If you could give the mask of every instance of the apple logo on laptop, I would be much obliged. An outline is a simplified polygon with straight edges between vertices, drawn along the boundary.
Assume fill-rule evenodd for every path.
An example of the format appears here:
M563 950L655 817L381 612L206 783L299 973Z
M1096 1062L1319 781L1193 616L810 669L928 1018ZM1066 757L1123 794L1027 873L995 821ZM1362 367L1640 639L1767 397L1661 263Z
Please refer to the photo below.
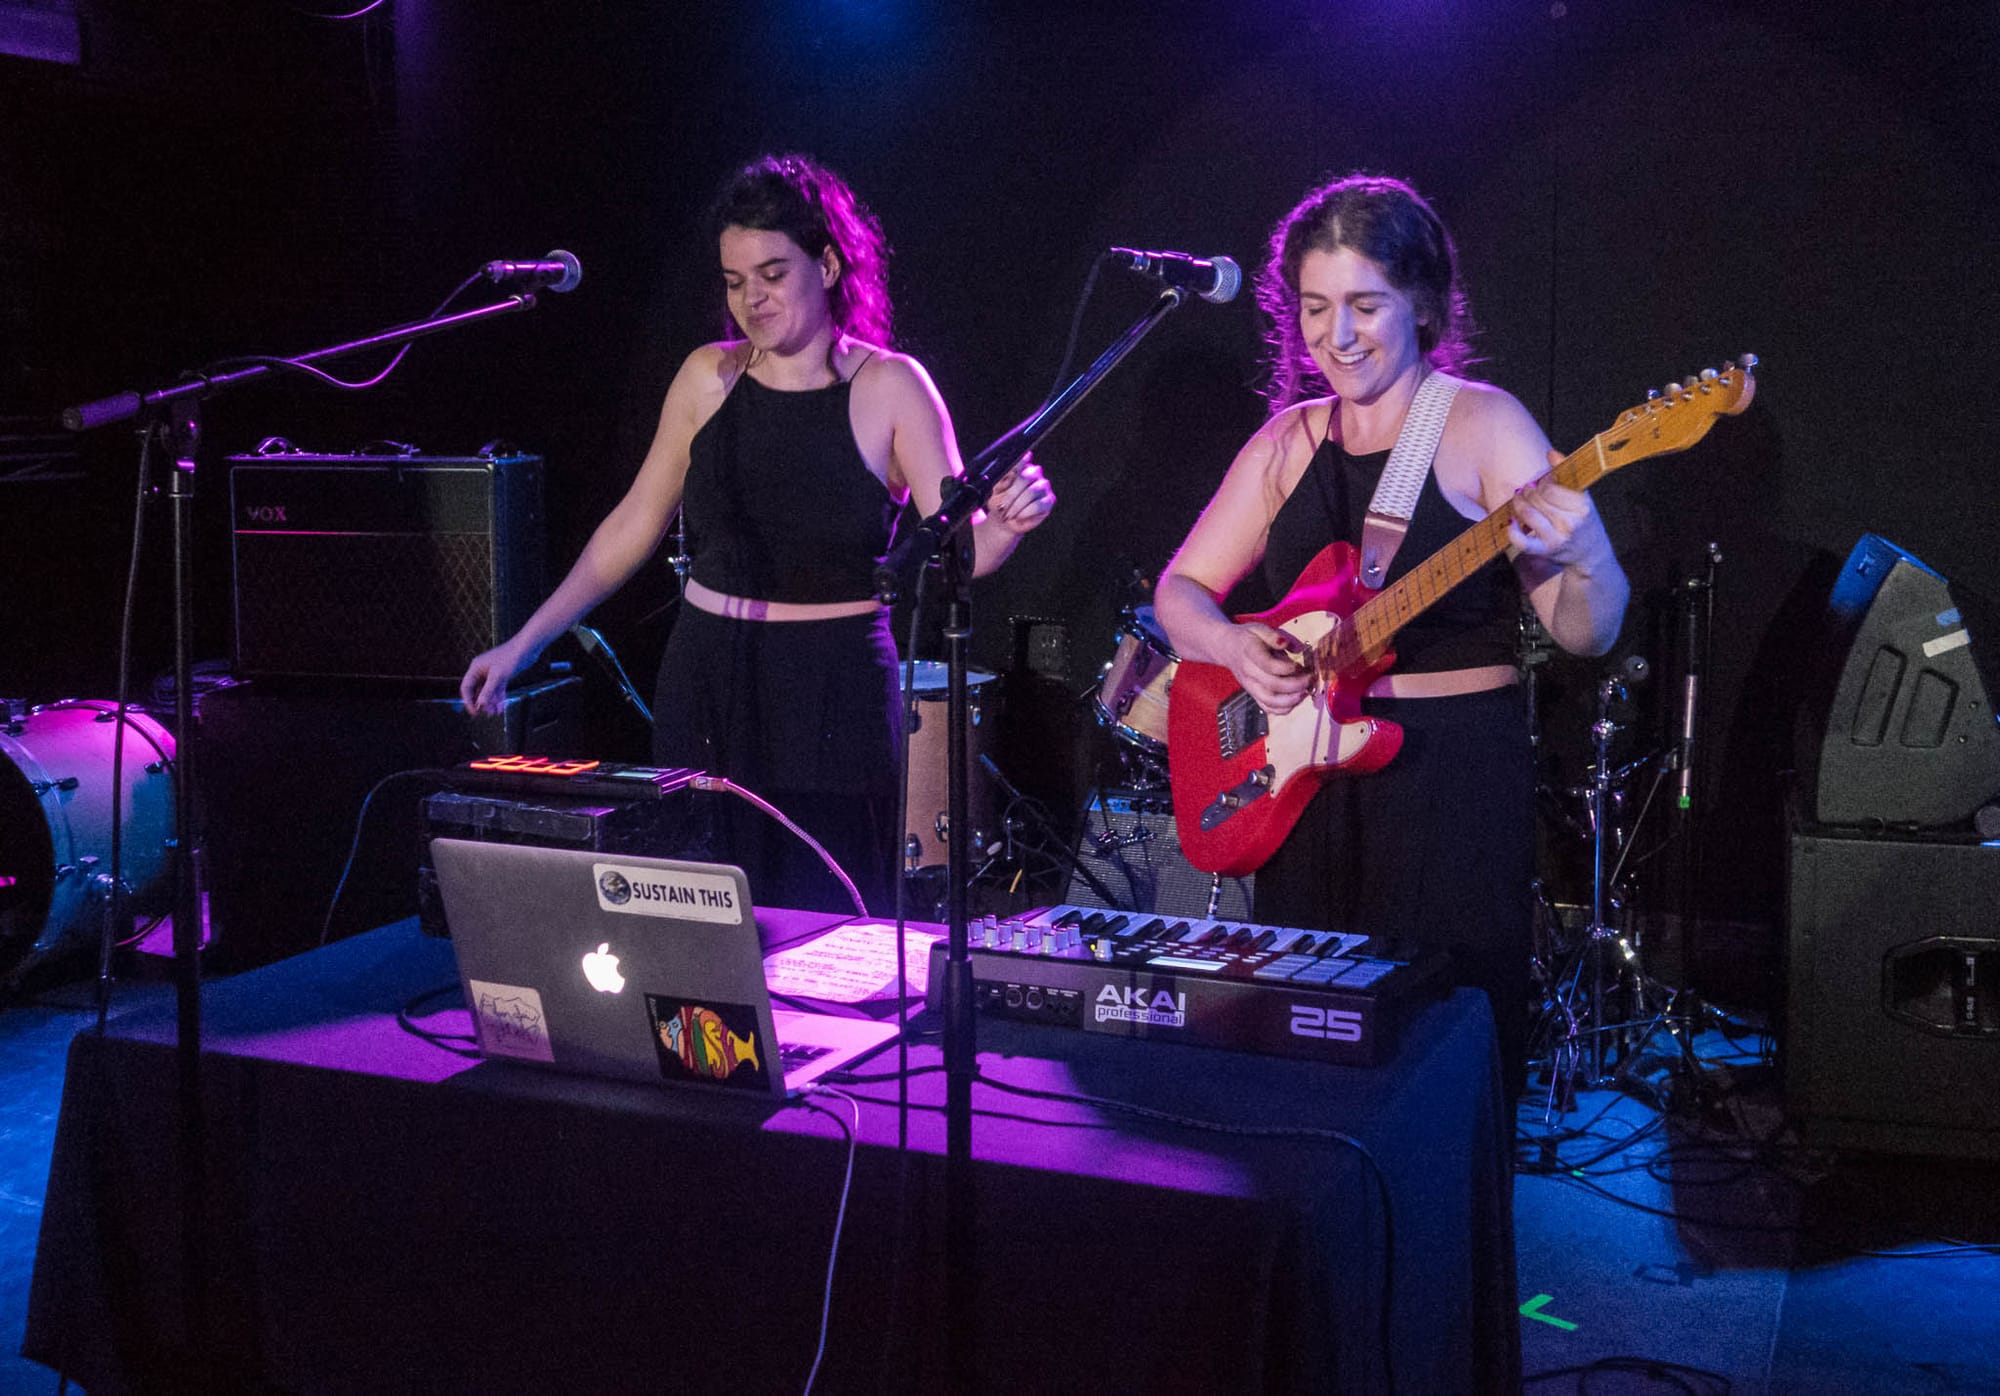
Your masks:
M607 942L582 957L582 965L585 977L592 988L604 993L619 993L625 985L625 978L618 970L619 958L610 952Z

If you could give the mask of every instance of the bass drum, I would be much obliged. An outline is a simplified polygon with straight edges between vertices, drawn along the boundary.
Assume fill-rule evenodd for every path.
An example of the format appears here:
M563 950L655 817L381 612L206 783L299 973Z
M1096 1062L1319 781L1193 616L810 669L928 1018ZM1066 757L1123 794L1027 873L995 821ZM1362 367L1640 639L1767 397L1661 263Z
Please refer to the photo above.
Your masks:
M1177 659L1150 606L1139 606L1121 615L1117 651L1104 668L1094 703L1099 722L1112 728L1116 736L1150 756L1161 758L1167 756L1169 697Z
M171 847L174 829L174 739L157 721L128 707L119 788L113 790L114 743L120 728L114 702L70 700L33 709L25 717L0 725L0 953L11 959L48 955L71 943L94 944L105 897L109 896L113 810L119 808L122 827L121 871L129 910L136 916L164 912L171 895Z
M939 661L916 661L907 665L917 713L909 736L906 829L903 864L906 871L946 865L948 845L948 667ZM967 672L967 740L970 775L968 806L972 820L971 841L975 853L995 829L993 785L978 758L988 753L997 723L997 679L993 673L974 669Z

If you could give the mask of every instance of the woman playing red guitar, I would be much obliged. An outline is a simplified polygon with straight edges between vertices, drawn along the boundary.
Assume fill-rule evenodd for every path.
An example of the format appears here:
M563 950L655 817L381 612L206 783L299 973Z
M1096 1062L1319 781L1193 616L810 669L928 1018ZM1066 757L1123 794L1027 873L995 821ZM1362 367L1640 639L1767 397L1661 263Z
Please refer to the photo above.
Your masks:
M1450 949L1460 983L1485 988L1493 1002L1509 1091L1523 1084L1534 865L1533 760L1515 666L1517 619L1524 595L1558 646L1576 654L1601 655L1616 641L1630 589L1589 495L1542 480L1554 455L1542 430L1516 398L1493 386L1467 381L1448 402L1441 435L1392 563L1371 585L1386 586L1512 498L1507 555L1482 566L1396 634L1394 666L1366 683L1359 709L1402 725L1402 749L1377 773L1328 782L1255 878L1255 918L1263 923L1386 935ZM1156 613L1181 658L1222 666L1267 715L1285 715L1310 698L1315 680L1292 638L1266 623L1232 621L1221 600L1255 568L1280 596L1329 542L1359 543L1373 492L1425 379L1465 364L1469 321L1449 233L1416 191L1397 180L1355 174L1312 191L1276 228L1257 294L1271 320L1272 416L1242 449L1155 590Z

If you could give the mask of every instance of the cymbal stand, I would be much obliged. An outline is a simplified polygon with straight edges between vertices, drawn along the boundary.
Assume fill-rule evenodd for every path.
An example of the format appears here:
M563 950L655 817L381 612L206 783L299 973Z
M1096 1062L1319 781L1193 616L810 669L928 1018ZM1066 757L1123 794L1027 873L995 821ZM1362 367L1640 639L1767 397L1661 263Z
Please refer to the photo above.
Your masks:
M1544 1024L1560 1023L1560 1030L1551 1034L1549 1113L1572 1107L1576 1087L1610 1085L1615 1046L1630 1045L1631 1023L1617 1011L1622 1000L1644 1014L1647 985L1635 939L1608 917L1621 900L1617 887L1618 867L1610 862L1614 851L1624 846L1612 814L1618 787L1634 767L1612 768L1612 741L1622 727L1613 717L1613 706L1627 697L1624 674L1614 674L1601 680L1597 692L1597 716L1591 727L1594 758L1588 786L1588 819L1592 844L1592 891L1590 919L1568 965L1555 977L1544 1011Z

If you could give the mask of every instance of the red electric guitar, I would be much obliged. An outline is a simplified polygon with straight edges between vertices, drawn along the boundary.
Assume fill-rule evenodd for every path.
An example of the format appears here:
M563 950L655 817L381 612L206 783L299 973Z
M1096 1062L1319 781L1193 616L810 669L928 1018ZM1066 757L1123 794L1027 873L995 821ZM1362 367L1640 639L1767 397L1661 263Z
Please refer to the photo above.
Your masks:
M1269 610L1237 619L1264 622L1299 640L1316 680L1306 700L1285 715L1270 718L1223 666L1183 660L1174 675L1169 700L1169 767L1176 821L1184 856L1198 869L1232 877L1251 873L1274 853L1320 786L1333 775L1376 772L1396 755L1403 737L1399 725L1361 714L1361 695L1395 663L1389 645L1398 630L1507 548L1511 503L1493 511L1386 589L1375 592L1359 583L1357 550L1347 543L1332 543L1308 564L1285 599ZM1754 396L1756 356L1747 354L1634 408L1552 468L1554 481L1580 491L1626 463L1686 449L1704 436L1719 416L1743 412Z

